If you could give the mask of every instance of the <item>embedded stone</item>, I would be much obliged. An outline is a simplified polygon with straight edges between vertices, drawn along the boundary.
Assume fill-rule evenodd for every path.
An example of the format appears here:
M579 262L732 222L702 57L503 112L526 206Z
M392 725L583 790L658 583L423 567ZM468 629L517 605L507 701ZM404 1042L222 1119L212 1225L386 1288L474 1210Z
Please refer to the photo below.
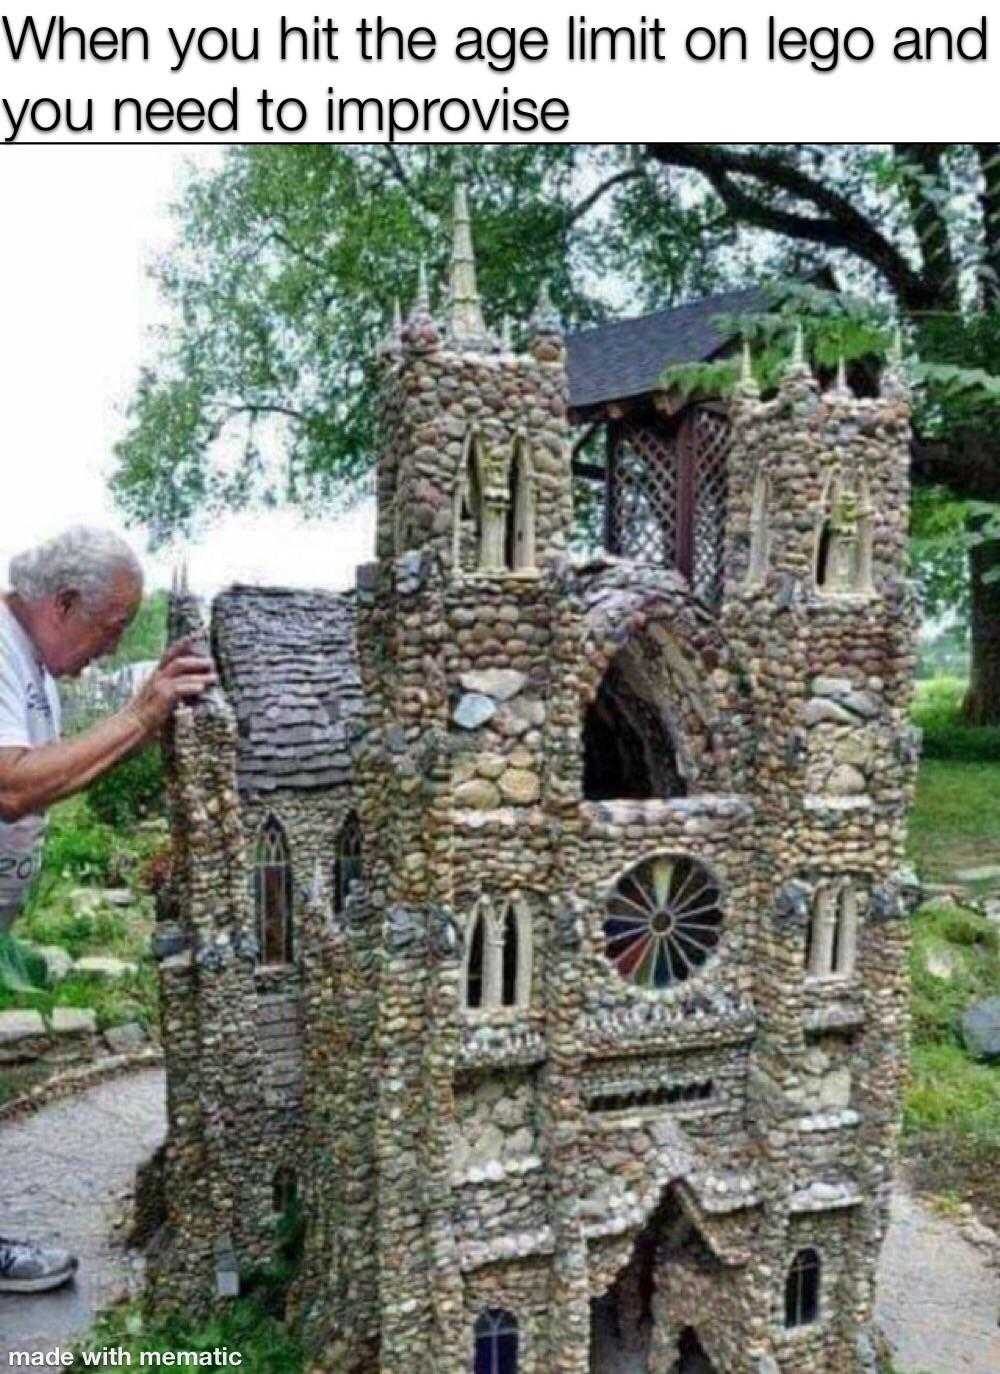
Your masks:
M851 1089L851 1073L849 1069L843 1068L824 1075L821 1084L819 1099L820 1106L824 1109L845 1109L850 1105Z
M0 1013L0 1046L13 1045L21 1041L46 1036L46 1027L40 1014L36 1011L9 1011Z
M506 702L519 693L525 686L528 680L526 674L512 669L491 669L469 672L462 675L459 682L467 693L480 694L491 698L497 702Z
M870 766L872 755L872 742L863 734L855 733L837 741L834 745L832 752L835 762L842 764L847 764L860 769Z
M811 726L824 722L833 722L838 724L851 725L855 724L855 720L849 712L828 699L822 698L815 698L806 703L803 709L803 717L807 725Z
M856 768L848 764L841 764L832 770L826 783L826 791L836 796L842 796L855 795L865 791L867 783L864 775Z
M54 1036L94 1035L97 1031L96 1013L91 1009L68 1007L55 1007L52 1013L51 1025Z
M475 757L475 771L482 777L494 781L500 777L507 767L507 760L503 755L493 752L485 752Z
M504 1157L508 1159L520 1157L531 1154L534 1146L533 1134L528 1127L522 1127L508 1136L504 1146Z
M104 1038L109 1048L116 1054L125 1054L139 1051L145 1046L147 1038L145 1030L139 1022L130 1022L122 1025L111 1027L104 1032Z
M501 805L500 793L494 784L481 778L476 778L456 786L454 793L454 802L459 808L474 810L493 810Z
M530 804L538 800L540 793L540 779L536 773L522 769L508 769L499 779L499 788L505 800L517 804Z
M497 710L496 702L488 696L478 693L469 692L462 696L453 713L454 722L464 729L470 730L478 728L494 717Z
M109 956L86 956L75 960L73 967L73 972L84 976L113 981L137 972L137 965Z
M497 1126L490 1124L472 1144L469 1154L469 1165L483 1167L492 1161L499 1160L502 1154L505 1142L503 1133Z

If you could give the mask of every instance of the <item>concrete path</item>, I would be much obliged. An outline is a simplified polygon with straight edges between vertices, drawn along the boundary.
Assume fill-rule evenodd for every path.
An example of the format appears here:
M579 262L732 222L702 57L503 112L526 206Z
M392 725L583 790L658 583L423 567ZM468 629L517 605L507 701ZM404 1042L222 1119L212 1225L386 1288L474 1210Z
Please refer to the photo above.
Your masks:
M69 1345L87 1330L94 1311L127 1288L133 1265L111 1237L111 1223L132 1183L135 1167L160 1143L164 1130L163 1074L158 1069L100 1085L0 1128L0 1233L24 1233L71 1247L81 1256L81 1267L77 1282L53 1293L31 1297L0 1296L0 1370L6 1366L11 1349L49 1352ZM878 1318L893 1347L900 1374L997 1374L1000 1369L1000 1283L984 1252L967 1241L958 1228L903 1191L898 1191L880 1273Z
M49 1352L58 1346L66 1347L88 1330L94 1312L119 1295L127 1286L132 1263L112 1237L112 1227L125 1195L131 1191L136 1165L156 1149L165 1132L164 1078L159 1068L101 1084L0 1127L0 1234L26 1235L70 1248L81 1258L77 1280L49 1293L30 1296L0 1295L0 1369L7 1368L11 1349Z

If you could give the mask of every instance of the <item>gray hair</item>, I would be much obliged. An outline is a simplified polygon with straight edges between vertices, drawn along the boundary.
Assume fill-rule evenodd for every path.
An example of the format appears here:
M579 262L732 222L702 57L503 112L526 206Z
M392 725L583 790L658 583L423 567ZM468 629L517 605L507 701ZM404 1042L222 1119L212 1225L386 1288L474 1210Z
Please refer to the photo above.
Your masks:
M26 601L44 600L68 589L77 590L85 604L93 607L101 604L108 595L111 581L120 573L130 574L141 585L143 579L142 566L126 542L111 531L85 526L74 526L41 545L17 555L10 561L9 578L11 590Z

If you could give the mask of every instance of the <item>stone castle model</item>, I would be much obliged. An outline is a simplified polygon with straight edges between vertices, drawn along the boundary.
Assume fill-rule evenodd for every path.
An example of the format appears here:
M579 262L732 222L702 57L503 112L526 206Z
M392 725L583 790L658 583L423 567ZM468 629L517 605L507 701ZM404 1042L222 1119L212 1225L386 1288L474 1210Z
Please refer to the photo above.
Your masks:
M682 406L627 424L609 461L607 524L613 555L575 561L565 338L543 302L519 352L487 331L478 301L465 196L459 191L447 321L432 316L425 290L382 348L377 560L359 568L354 594L234 587L215 601L210 636L223 687L177 717L169 749L175 859L158 934L170 1130L162 1168L167 1217L149 1267L154 1302L204 1308L238 1291L239 1273L271 1256L278 1219L294 1198L306 1231L290 1312L319 1368L341 1374L856 1374L871 1369L874 1271L886 1223L908 1033L906 889L900 862L918 743L907 724L914 614L904 572L908 516L909 405L898 358L889 360L878 397L856 398L843 377L823 394L798 348L774 400L761 402L748 366L729 406ZM172 632L198 629L197 604L182 586L172 600Z

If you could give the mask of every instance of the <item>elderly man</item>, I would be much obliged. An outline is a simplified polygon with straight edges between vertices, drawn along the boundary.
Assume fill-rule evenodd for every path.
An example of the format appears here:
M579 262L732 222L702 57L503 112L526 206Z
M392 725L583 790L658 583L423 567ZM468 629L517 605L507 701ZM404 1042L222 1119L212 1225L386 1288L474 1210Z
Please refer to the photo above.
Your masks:
M210 660L196 655L187 641L170 646L153 674L123 709L84 733L61 742L59 701L54 679L78 674L88 663L113 651L142 601L142 569L127 544L111 533L79 526L11 560L9 593L0 599L0 933L9 931L39 870L47 806L80 791L131 752L154 739L179 700L196 697L216 680ZM78 1267L73 1255L0 1235L0 1293L41 1291L67 1281Z

